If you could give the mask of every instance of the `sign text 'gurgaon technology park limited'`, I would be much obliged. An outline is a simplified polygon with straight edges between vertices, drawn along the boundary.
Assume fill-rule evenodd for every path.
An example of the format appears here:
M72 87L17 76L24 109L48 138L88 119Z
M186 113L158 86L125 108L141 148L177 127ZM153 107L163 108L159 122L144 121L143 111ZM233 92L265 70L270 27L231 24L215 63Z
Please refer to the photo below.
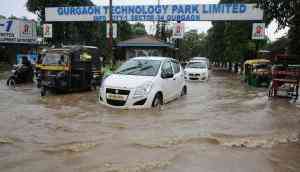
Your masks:
M261 9L257 8L255 4L235 4L205 4L171 5L137 5L113 6L112 9L113 20L116 21L213 21L236 20L263 20L263 12ZM53 21L109 21L109 6L87 6L85 7L56 7L46 8L46 21L50 22Z

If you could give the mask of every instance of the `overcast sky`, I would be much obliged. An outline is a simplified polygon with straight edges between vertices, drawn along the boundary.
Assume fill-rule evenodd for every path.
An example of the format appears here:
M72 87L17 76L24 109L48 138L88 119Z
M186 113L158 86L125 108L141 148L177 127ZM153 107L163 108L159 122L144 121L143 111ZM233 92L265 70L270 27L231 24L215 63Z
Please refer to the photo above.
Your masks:
M0 15L9 16L13 15L19 17L25 16L28 18L32 19L36 19L35 15L27 11L25 6L26 0L0 0ZM218 0L160 0L161 5L162 4L184 4L205 3L217 3L220 1ZM186 30L195 29L196 29L200 32L205 32L211 27L211 23L209 22L185 22L185 26ZM277 32L276 31L277 26L276 22L272 22L269 26L267 30L267 34L269 38L273 41L279 38L287 33L288 29L281 30ZM145 4L145 5L150 4L157 4L159 0L113 0L113 4L116 5L121 5L128 4L132 5L136 4L140 5ZM107 5L109 1L107 0L91 0L97 5ZM153 32L155 27L153 27L153 23L149 22L146 23L146 28L148 32Z

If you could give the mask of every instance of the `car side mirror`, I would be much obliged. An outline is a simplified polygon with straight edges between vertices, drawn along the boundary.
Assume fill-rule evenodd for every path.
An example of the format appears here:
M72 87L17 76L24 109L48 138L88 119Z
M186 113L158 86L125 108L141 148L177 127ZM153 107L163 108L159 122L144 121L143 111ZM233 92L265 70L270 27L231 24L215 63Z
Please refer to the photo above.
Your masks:
M174 77L174 74L172 73L161 73L161 76L163 79L172 78Z

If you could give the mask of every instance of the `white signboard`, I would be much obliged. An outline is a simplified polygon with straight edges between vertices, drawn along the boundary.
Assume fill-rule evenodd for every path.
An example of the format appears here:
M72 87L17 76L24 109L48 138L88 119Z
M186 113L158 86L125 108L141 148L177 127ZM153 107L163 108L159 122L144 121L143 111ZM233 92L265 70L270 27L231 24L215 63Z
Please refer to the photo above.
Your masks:
M262 40L266 38L265 31L265 23L253 23L252 38L252 39L257 40Z
M44 38L52 38L52 35L53 31L52 33L53 27L52 29L52 24L44 24L43 27L43 34Z
M9 43L37 43L36 24L35 22L31 21L24 20L6 19L0 19L0 42Z
M117 38L117 24L115 23L112 24L113 28L112 33L113 38ZM110 27L109 23L107 23L106 32L107 30L106 35L106 37L109 38L109 25Z
M173 29L173 38L178 39L182 39L184 36L184 24L182 23L176 23Z
M215 21L238 20L263 20L263 11L258 8L257 9L255 4L250 4L236 3L234 4L207 4L163 5L138 5L112 6L112 12L113 20L116 21ZM86 6L84 7L53 7L45 9L46 15L46 21L109 21L109 6Z

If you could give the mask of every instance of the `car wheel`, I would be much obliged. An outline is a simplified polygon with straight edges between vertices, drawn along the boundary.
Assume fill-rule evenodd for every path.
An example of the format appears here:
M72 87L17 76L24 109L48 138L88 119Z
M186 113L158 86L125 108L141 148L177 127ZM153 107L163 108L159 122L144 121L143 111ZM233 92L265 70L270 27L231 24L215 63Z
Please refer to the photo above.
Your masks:
M186 96L187 94L187 87L185 85L182 89L181 94L181 96Z
M157 93L154 99L153 100L152 107L155 108L160 109L163 104L163 100L161 99L163 99L161 95L162 94Z

